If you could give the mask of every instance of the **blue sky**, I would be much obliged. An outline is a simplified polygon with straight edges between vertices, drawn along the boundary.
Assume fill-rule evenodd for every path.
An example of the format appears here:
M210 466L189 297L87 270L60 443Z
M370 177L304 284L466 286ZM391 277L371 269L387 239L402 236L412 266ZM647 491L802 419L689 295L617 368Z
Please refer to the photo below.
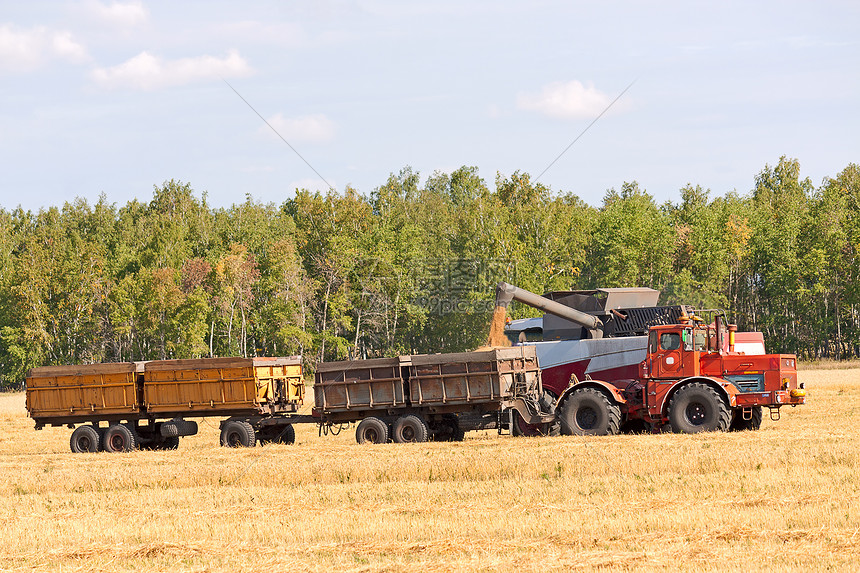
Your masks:
M339 191L349 184L366 195L407 164L425 179L432 174L474 164L488 183L519 170L537 176L632 81L632 88L539 180L557 192L571 192L598 206L606 190L634 179L659 201L680 199L679 189L687 183L699 184L718 196L733 190L747 194L757 173L783 155L800 159L802 173L816 184L860 159L860 4L853 2L391 2L383 1L207 2L0 1L0 207L35 209L82 197L93 203L101 193L120 205L133 198L149 201L154 186L172 178L189 183L214 206L228 206L249 194L260 201L281 203L299 188L324 189L326 185L221 80L226 79Z

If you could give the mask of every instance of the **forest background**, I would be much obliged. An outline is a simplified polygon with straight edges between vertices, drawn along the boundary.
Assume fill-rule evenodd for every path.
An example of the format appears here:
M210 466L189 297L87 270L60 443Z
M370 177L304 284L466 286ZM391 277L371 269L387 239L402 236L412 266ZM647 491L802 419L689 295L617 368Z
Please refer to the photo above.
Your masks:
M186 183L171 180L155 187L151 202L132 201L119 208L102 197L94 206L80 199L36 212L0 208L0 387L19 388L28 368L43 365L217 356L302 355L309 369L322 360L475 349L486 341L497 281L503 280L534 292L605 287L646 286L661 290L661 303L725 309L741 330L762 330L770 352L793 352L806 359L860 357L860 167L853 163L818 187L800 176L800 161L784 157L755 176L752 192L715 197L698 185L681 188L679 201L660 204L634 181L607 191L599 207L590 206L572 193L554 192L522 173L496 177L492 190L472 166L430 176L425 182L407 166L366 197L352 188L324 193L299 190L281 205L258 203L250 196L228 208L213 208ZM514 318L539 315L533 308L511 305Z

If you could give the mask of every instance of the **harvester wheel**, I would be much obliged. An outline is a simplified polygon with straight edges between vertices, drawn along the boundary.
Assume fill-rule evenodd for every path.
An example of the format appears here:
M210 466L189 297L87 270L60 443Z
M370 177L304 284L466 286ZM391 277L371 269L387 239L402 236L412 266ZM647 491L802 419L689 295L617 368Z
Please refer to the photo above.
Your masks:
M364 443L375 443L373 444L387 443L389 438L388 425L381 419L374 417L368 417L360 422L356 430L356 441L361 444Z
M733 416L732 421L729 427L729 431L759 430L761 425L763 416L761 406L756 406L752 408L752 414L750 419L743 419L743 408L738 408L733 411Z
M560 406L559 417L561 424L561 433L568 435L613 435L618 433L621 419L620 407L609 399L605 393L590 387L585 387L574 390Z
M674 433L696 433L706 431L726 431L729 427L731 416L731 412L727 403L717 392L714 388L703 383L693 382L678 390L671 399L669 405L669 421Z
M223 424L220 440L221 445L225 447L254 447L256 444L256 434L254 429L249 422L241 420L230 420Z
M398 418L394 425L394 430L393 441L397 443L426 442L428 439L429 431L425 422L417 416L413 415L406 415Z
M100 435L97 429L89 425L78 426L72 434L70 441L71 451L75 453L96 452L100 450Z
M125 425L119 424L114 424L107 429L104 436L104 450L107 452L126 452L134 450L137 446L137 439L134 431Z

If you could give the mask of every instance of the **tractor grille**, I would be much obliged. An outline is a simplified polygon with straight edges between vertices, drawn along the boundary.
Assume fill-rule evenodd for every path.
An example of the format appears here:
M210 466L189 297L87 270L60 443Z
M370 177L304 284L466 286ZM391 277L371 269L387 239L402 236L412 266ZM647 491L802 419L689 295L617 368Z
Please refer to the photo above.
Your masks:
M763 392L765 388L763 374L746 374L742 375L727 375L723 377L733 384L737 388L739 392L746 393Z

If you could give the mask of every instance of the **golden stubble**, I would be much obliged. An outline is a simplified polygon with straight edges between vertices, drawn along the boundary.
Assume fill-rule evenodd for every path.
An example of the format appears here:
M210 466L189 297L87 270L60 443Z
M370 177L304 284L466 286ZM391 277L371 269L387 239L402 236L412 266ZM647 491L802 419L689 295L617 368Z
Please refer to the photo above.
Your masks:
M860 562L860 440L860 370L803 370L799 376L809 390L809 405L784 409L781 421L764 420L761 431L702 435L626 435L611 437L512 438L491 432L469 433L463 443L356 445L353 427L336 436L318 436L315 425L298 426L295 446L269 445L248 450L230 450L218 447L218 420L199 420L200 435L184 439L178 451L117 454L73 454L68 451L69 428L34 430L24 411L22 394L0 395L0 570L115 571L246 571L267 569L309 571L535 571L587 570L752 571L855 570Z

